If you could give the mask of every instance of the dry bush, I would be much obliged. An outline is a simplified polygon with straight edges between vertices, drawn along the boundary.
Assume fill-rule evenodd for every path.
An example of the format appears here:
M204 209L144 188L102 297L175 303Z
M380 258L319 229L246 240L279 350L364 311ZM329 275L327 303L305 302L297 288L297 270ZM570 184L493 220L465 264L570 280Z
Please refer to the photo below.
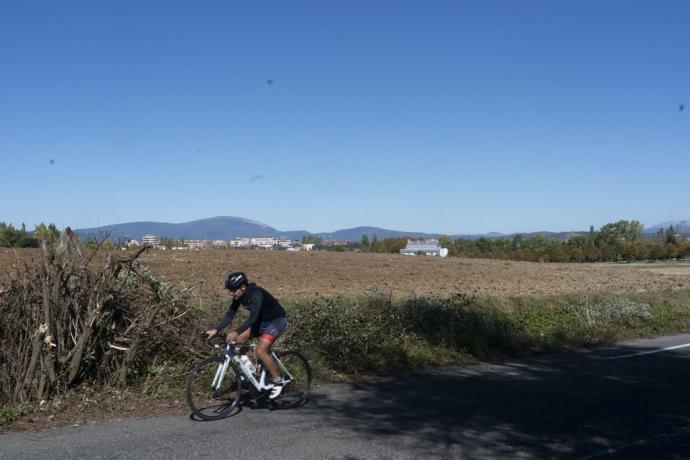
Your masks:
M7 285L0 288L0 316L3 320L0 326L0 403L9 404L45 399L85 382L97 385L118 385L140 377L154 358L170 356L179 362L184 360L186 347L179 339L192 340L187 331L193 328L194 312L187 308L186 293L156 279L136 261L146 248L127 258L116 257L114 253L104 253L98 245L88 250L77 245L68 227L61 236L56 246L51 248L44 243L41 256L30 263L18 263L9 275Z

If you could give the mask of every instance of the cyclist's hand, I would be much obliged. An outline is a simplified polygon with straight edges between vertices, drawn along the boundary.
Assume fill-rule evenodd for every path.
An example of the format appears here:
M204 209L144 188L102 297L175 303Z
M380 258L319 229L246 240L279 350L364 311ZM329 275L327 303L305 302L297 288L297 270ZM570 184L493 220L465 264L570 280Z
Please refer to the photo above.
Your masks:
M206 331L205 334L207 335L206 340L210 339L215 336L218 332L218 330L214 328Z
M230 331L227 335L226 342L229 343L235 342L238 336L238 334L234 331Z

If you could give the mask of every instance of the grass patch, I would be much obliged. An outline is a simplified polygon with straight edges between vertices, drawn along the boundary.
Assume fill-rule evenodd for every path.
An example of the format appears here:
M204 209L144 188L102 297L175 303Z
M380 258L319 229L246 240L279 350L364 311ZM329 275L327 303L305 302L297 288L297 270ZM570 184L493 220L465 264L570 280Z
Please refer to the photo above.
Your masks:
M556 351L597 345L625 339L683 332L690 330L690 290L649 293L536 296L529 295L505 297L459 294L447 297L426 296L395 300L376 291L357 297L323 297L286 303L290 325L286 337L286 345L306 352L314 363L317 377L333 375L354 375L367 372L384 373L435 365L497 359L526 352Z

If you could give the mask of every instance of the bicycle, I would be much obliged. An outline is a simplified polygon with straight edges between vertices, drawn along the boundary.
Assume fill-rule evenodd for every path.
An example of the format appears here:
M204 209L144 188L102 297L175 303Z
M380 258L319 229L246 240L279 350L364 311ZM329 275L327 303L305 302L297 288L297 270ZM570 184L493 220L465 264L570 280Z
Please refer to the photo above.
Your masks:
M204 420L216 420L227 416L239 403L244 394L255 400L266 397L272 387L268 381L269 377L266 369L256 357L256 344L247 344L233 343L224 345L222 355L208 357L196 364L189 375L186 388L187 400L193 414ZM271 401L274 409L289 409L305 404L308 400L312 376L311 368L307 359L298 351L283 351L271 349L270 353L276 364L285 383L281 395L277 398ZM250 348L254 358L249 360L251 367L244 363L236 348ZM218 344L214 348L220 348Z

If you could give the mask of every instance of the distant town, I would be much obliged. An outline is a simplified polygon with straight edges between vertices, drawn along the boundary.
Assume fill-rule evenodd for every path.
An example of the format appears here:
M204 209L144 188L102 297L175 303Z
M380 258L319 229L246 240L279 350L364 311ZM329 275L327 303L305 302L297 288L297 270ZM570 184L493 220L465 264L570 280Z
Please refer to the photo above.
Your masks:
M201 250L230 248L243 249L280 250L291 252L319 250L358 250L360 242L348 240L326 240L316 237L305 237L302 241L298 241L284 238L266 237L237 237L231 240L184 239L179 240L161 237L151 234L142 235L141 240L131 239L123 245L122 249L146 245L159 250ZM400 250L401 255L425 255L445 257L448 255L448 249L442 247L437 239L423 239L419 240L407 240L406 247Z

